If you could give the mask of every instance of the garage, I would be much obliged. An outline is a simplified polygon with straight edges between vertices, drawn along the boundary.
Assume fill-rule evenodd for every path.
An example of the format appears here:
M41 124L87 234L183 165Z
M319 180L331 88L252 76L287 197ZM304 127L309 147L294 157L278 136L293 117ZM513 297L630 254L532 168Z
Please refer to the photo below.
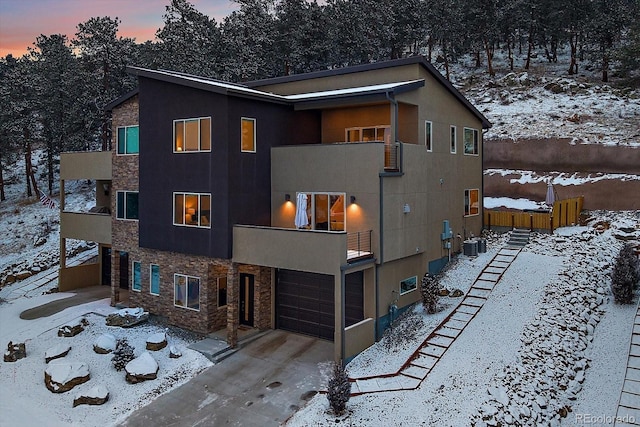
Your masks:
M276 328L330 340L334 339L335 312L334 295L334 277L331 275L280 269L277 271L276 292ZM349 274L346 277L346 299L345 303L346 325L348 326L363 319L363 299L362 272Z

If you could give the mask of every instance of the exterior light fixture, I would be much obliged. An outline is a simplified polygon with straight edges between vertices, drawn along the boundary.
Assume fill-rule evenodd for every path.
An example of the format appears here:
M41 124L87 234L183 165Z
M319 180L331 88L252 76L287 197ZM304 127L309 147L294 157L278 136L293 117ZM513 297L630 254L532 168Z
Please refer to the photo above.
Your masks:
M351 197L350 195L350 203L353 204L356 202L356 197L352 195Z
M287 202L291 201L291 195L287 193L286 195L285 193L285 202Z

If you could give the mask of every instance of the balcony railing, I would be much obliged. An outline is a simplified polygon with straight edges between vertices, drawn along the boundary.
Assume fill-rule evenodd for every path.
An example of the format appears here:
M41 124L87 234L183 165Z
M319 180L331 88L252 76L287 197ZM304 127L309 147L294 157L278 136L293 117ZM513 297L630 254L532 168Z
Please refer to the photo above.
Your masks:
M385 163L384 167L386 171L398 171L400 163L400 146L399 142L394 144L385 144Z
M367 230L365 231L353 232L347 233L347 258L348 262L352 262L356 260L373 257L373 253L371 248L372 230Z

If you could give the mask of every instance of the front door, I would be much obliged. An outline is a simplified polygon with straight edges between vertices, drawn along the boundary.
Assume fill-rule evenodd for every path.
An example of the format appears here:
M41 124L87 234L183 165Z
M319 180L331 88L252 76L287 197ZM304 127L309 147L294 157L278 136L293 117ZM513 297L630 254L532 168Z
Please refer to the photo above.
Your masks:
M119 254L119 287L122 289L129 289L129 259L128 252L120 251Z
M102 247L102 278L101 285L111 285L111 248Z
M254 275L244 273L240 273L239 305L240 319L240 324L253 327L254 317Z

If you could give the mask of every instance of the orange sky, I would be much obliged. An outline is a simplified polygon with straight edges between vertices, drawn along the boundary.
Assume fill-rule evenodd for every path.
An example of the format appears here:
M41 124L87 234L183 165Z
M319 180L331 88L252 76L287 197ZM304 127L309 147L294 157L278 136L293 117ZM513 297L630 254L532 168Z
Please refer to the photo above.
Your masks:
M135 38L138 43L155 39L155 32L163 26L163 17L170 0L0 0L0 58L10 54L17 57L25 53L39 35L65 34L71 40L76 32L76 25L93 17L107 16L121 19L118 36ZM230 0L188 0L198 10L219 22L233 11L238 9L238 5Z

